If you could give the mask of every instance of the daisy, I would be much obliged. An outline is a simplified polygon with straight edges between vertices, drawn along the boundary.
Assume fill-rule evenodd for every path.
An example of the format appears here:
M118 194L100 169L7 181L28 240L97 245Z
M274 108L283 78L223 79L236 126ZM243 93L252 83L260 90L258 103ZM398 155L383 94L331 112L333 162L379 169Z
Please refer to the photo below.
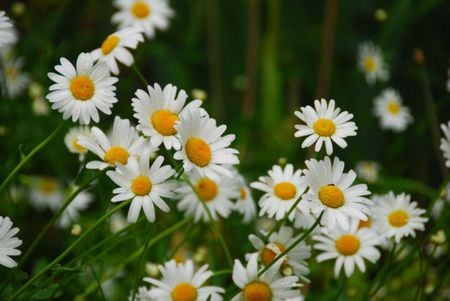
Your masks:
M226 125L217 126L215 120L207 116L202 116L202 111L198 109L193 110L187 110L185 114L180 115L180 122L175 124L175 128L179 135L179 139L181 143L181 149L174 154L175 160L183 160L184 171L188 172L195 168L202 176L207 177L213 180L218 180L220 173L232 177L231 171L222 165L234 165L239 164L238 151L228 147L235 139L235 135L229 134L222 137L226 129Z
M162 166L164 159L162 156L157 157L149 168L149 155L148 152L141 155L138 161L135 157L131 157L126 165L117 164L115 171L108 171L107 175L120 187L113 190L115 196L110 200L113 202L119 202L132 199L127 218L129 222L136 222L142 207L145 215L148 221L153 223L155 220L155 205L163 211L168 212L170 208L161 197L168 198L173 197L173 191L177 185L174 181L168 179L176 172L168 165Z
M79 218L79 211L84 210L89 206L93 199L93 194L83 191L82 191L73 199L63 212L57 224L62 228L67 228L73 223L77 222ZM69 195L76 191L79 188L74 185L70 187L68 195Z
M234 205L234 210L235 210L244 216L243 222L247 224L256 216L256 208L251 192L246 183L245 179L235 171L235 175L233 177L238 184L239 194Z
M6 91L8 96L12 99L16 98L18 96L26 89L30 82L30 78L28 74L21 71L24 64L23 60L20 58L18 59L10 59L3 61L3 65L4 71L1 75L6 87Z
M90 138L90 139L94 139L94 137L92 136L90 128L86 126L77 126L79 127L74 127L70 128L66 135L65 134L64 141L66 146L69 151L69 152L80 155L79 156L79 161L83 161L88 150L87 148L79 144L79 140L78 140L80 136L84 136Z
M359 70L365 73L366 80L368 84L372 85L378 80L382 81L386 81L389 77L389 69L387 65L384 61L381 50L371 42L367 42L359 46L357 58L358 62L358 66Z
M378 235L373 230L366 228L358 229L358 222L353 222L347 231L344 230L339 226L331 230L322 229L321 234L313 236L313 239L318 242L314 246L314 248L322 252L317 256L317 261L320 262L332 259L336 259L334 271L335 277L339 276L342 266L344 267L346 277L350 277L354 273L355 264L364 273L366 269L363 258L373 263L375 263L380 257L380 251L375 247L379 244Z
M108 36L103 42L100 48L96 49L91 52L92 56L95 61L99 60L106 62L111 72L117 76L119 73L119 68L116 61L118 61L129 67L133 64L134 60L132 55L127 48L134 49L136 48L139 42L143 42L144 40L141 30L135 27L129 27L118 31Z
M416 202L411 202L411 196L404 193L395 196L393 192L390 192L384 196L384 200L376 203L378 204L373 209L374 215L374 221L382 234L383 233L389 238L395 238L395 242L399 243L402 238L409 236L415 237L415 231L423 231L425 228L425 224L428 220L428 218L423 216L425 210L418 208Z
M335 108L335 102L332 98L329 103L324 99L314 101L314 108L308 105L308 106L299 108L302 111L295 111L295 115L306 124L295 125L296 131L294 135L296 137L308 136L303 142L301 146L303 148L309 147L315 143L315 151L319 152L324 144L328 155L331 155L333 151L333 142L342 148L346 148L347 144L344 138L351 136L356 136L357 127L353 121L349 121L353 118L353 114L351 114L346 111L341 112L340 108Z
M176 263L175 260L171 260L159 268L163 277L159 280L145 276L144 280L155 286L149 291L149 294L154 301L165 301L169 300L176 301L201 301L205 300L218 301L223 299L220 294L224 294L224 289L216 286L205 286L206 281L214 274L208 269L208 265L204 265L194 272L194 265L192 260L189 260L184 263Z
M268 171L268 176L259 177L259 181L250 183L250 187L264 192L258 203L261 208L259 215L262 216L267 213L269 219L274 217L277 221L283 219L288 212L305 191L306 189L306 185L300 169L295 171L292 164L287 164L284 169L278 165L274 165L271 170ZM306 201L300 201L297 205L297 210L305 213L309 212L309 203ZM292 221L295 215L295 210L293 210L288 218Z
M79 145L86 148L103 160L101 161L91 161L85 166L89 169L104 169L110 166L114 166L118 163L125 165L130 157L137 156L142 152L143 145L145 145L145 141L131 125L129 119L121 119L120 117L116 116L114 120L113 129L109 136L106 136L103 131L96 127L92 127L91 131L92 137L86 136L79 136L77 141Z
M131 291L129 296L128 301L135 301L133 300L140 301L153 301L155 300L151 298L150 294L150 290L144 286L142 286L138 288L136 293L133 299L134 290Z
M13 224L9 217L0 217L0 264L8 268L13 268L17 266L17 263L9 256L17 256L21 254L21 251L16 248L22 245L22 241L15 236L19 232L19 228L12 228Z
M31 203L35 208L39 210L43 210L47 208L53 211L57 211L61 206L64 200L64 195L62 186L60 182L55 178L44 176L34 177L30 178L31 189L29 199Z
M441 124L441 128L443 132L445 137L441 138L441 142L440 147L446 160L445 165L446 163L446 167L450 168L450 120L447 125L443 124Z
M55 66L55 70L61 74L49 72L48 77L55 83L48 88L51 92L45 97L52 103L52 109L55 109L63 113L63 119L67 119L71 117L73 122L79 121L83 124L89 124L91 119L95 122L99 122L99 115L97 109L106 114L110 115L113 104L118 101L115 95L116 87L113 85L119 80L114 77L110 77L109 70L105 62L100 62L94 63L92 55L87 53L82 53L77 57L76 68L65 58L60 58L60 65Z
M267 243L257 236L252 234L248 237L252 244L258 251L259 258L264 266L268 265L279 255L283 252L298 239L301 235L293 236L293 228L282 226L278 232L275 232L270 235ZM297 276L303 276L309 273L308 265L306 261L311 255L311 247L302 242L298 244L287 254L279 261L282 261L282 267L288 266L293 268L294 272Z
M389 129L395 132L400 132L404 131L409 124L412 123L413 119L412 115L410 113L410 109L402 104L402 99L398 92L392 88L388 88L383 91L381 95L377 96L374 100L374 115L379 118L380 126L383 129Z
M307 168L304 172L309 191L303 195L303 199L312 202L311 212L314 216L318 217L323 210L324 212L320 223L330 229L334 228L337 222L346 232L349 228L351 219L363 220L367 221L367 216L370 212L369 207L371 202L368 198L364 197L370 194L365 184L352 185L356 177L356 173L352 169L347 173L343 172L345 164L336 157L332 163L328 156L323 160L319 161L312 159L305 162Z
M258 274L257 254L253 254L248 258L248 262L245 268L239 260L235 260L232 276L234 283L243 291L231 299L231 301L255 301L266 300L281 301L300 297L300 293L298 281L298 277L294 276L282 277L279 273L279 269L283 261L278 260L273 266L260 276Z
M356 165L355 170L359 178L369 183L374 183L378 180L380 168L380 164L374 161L359 161Z
M141 29L145 34L147 38L154 38L156 29L163 30L167 29L169 25L169 20L174 14L173 10L169 7L167 0L115 0L114 5L120 10L112 16L112 22L118 24L119 28L134 27Z
M138 121L137 129L143 132L144 135L148 136L153 147L157 147L163 143L166 149L174 148L178 150L182 147L177 136L177 131L175 127L176 122L180 119L180 115L190 109L200 108L201 100L194 100L185 106L187 95L185 91L181 89L177 92L177 87L170 84L166 85L163 89L155 82L154 87L147 86L148 93L140 89L135 92L136 97L132 99L132 105L135 113L134 116Z
M16 42L17 38L17 34L15 32L13 28L13 25L10 20L6 15L5 11L0 11L0 49L2 49Z
M209 217L204 207L201 202L203 202L208 208L212 216L213 220L218 220L219 216L223 218L227 218L231 212L233 205L231 200L237 197L239 189L236 182L231 178L223 176L217 180L202 176L195 170L187 174L189 183L182 183L177 189L177 199L179 199L177 206L178 210L183 211L186 216L193 216L195 223L202 219L205 223L209 221ZM193 187L190 186L191 183Z

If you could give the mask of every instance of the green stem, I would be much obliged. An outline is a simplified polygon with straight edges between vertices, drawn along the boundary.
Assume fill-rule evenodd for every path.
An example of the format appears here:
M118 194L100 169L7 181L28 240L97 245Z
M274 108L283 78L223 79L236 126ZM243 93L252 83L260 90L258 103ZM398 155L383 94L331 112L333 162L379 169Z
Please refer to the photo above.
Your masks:
M0 193L5 189L7 185L13 178L18 172L34 155L51 141L58 133L64 126L66 122L62 122L48 137L39 144L22 159L21 160L13 170L2 183L0 186Z
M143 75L135 63L133 63L132 68L139 78L145 85L146 86L150 85L149 84L148 82Z
M258 276L260 276L265 272L279 260L285 255L291 251L294 248L301 242L308 237L308 236L319 224L322 217L324 213L324 211L322 211L317 219L313 225L301 236L293 243L288 247L286 248L284 252L281 253L277 256L266 266L258 273Z
M101 286L101 284L95 272L95 271L91 265L90 267L91 273L92 273L96 283L98 289L101 297L103 301L107 301L106 300L103 290Z
M90 228L81 236L76 240L62 253L55 259L46 266L28 281L21 287L17 290L9 300L11 301L16 299L25 289L33 283L40 277L63 259L81 242L92 232L113 214L129 204L132 200L128 200L115 207L103 216Z
M226 269L225 270L221 270L213 273L212 277L215 277L223 275L227 275L232 273L232 270Z

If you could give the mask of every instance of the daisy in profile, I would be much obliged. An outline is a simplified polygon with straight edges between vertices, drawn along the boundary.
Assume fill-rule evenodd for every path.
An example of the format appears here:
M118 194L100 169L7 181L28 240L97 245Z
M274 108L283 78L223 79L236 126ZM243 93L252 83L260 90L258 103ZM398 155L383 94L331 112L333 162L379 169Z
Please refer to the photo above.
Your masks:
M279 231L271 234L268 239L268 243L264 243L262 239L255 235L251 234L249 237L250 242L252 243L253 247L257 249L258 258L262 263L265 266L269 265L275 258L283 252L298 239L301 235L294 236L293 229L289 227L282 226ZM308 265L306 261L311 255L311 247L307 245L303 240L302 242L298 244L287 254L279 261L282 261L282 268L288 266L293 268L295 274L300 277L307 275L309 271Z
M39 177L31 177L30 180L31 189L29 199L32 206L39 210L44 210L48 208L53 211L57 211L61 206L64 200L64 193L62 185L56 178L45 176L41 176Z
M404 131L409 124L412 123L413 119L412 115L410 113L410 109L402 104L403 100L397 91L393 89L389 88L384 90L381 94L374 99L374 112L375 116L379 118L379 122L382 129L389 129L395 132L400 132Z
M216 286L208 286L204 284L212 277L213 273L208 269L208 265L204 265L194 272L194 264L192 260L189 260L184 263L176 263L174 259L159 267L162 275L160 280L148 277L143 279L154 286L148 291L152 301L165 301L169 300L176 301L201 301L205 300L220 301L224 298L220 295L224 293L224 289Z
M143 151L142 148L145 144L145 140L139 136L135 128L130 125L130 121L127 119L122 119L116 115L114 122L112 132L107 136L98 127L92 127L91 132L92 136L78 136L77 143L81 146L86 148L99 157L103 161L91 161L85 166L89 169L104 169L110 166L114 166L118 163L125 165L130 157L137 156Z
M428 218L423 216L425 210L418 208L416 202L411 202L411 196L403 193L396 195L392 192L390 192L384 196L384 200L376 203L378 204L373 209L374 222L382 234L383 232L387 238L394 238L396 243L399 243L402 238L409 236L415 237L415 231L423 231L425 228L425 224L428 220Z
M71 118L73 122L80 121L81 124L89 124L91 119L95 122L99 122L99 115L98 110L110 116L112 105L118 101L115 94L116 87L114 85L119 79L110 76L108 66L103 62L97 62L95 65L92 55L88 53L82 53L78 56L75 68L66 58L60 58L60 65L54 66L57 73L49 72L48 77L55 83L49 87L50 93L45 96L52 103L52 109L56 109L63 114L63 119Z
M363 258L374 264L380 257L380 252L376 247L379 243L377 234L372 230L367 228L358 229L358 223L354 221L347 232L339 226L331 230L322 229L321 234L313 236L313 238L317 243L313 247L321 252L317 257L317 261L320 262L336 258L334 271L335 277L338 277L343 266L346 277L350 277L353 273L356 265L360 271L365 272L366 268Z
M232 278L234 282L242 291L231 299L231 301L251 301L272 300L276 301L289 300L289 298L300 298L300 293L298 280L299 280L297 276L291 276L283 277L278 273L283 260L279 260L264 273L260 276L258 276L258 264L257 262L258 254L251 254L248 259L247 265L245 268L239 260L235 260L233 268Z
M256 207L250 190L246 183L245 179L236 171L233 177L238 184L239 194L234 204L234 209L245 217L243 217L243 222L247 224L256 216Z
M214 220L218 220L220 217L227 218L233 208L233 204L231 200L236 198L239 190L236 182L234 179L223 176L217 180L202 176L195 170L187 174L189 183L183 183L176 189L178 202L177 205L178 210L183 211L186 216L193 216L196 223L200 220L205 222L209 222L209 217L204 207L201 202L203 202L208 208Z
M212 180L218 180L221 174L232 177L232 172L223 165L234 165L239 164L238 151L228 146L235 140L235 135L231 134L222 136L226 129L225 125L217 126L214 119L204 115L200 109L193 110L187 110L185 114L180 115L180 122L175 124L175 128L178 132L181 145L181 149L174 154L174 159L183 161L183 167L186 172L193 170L197 170L201 176L210 178Z
M268 171L268 176L259 177L258 182L253 182L249 185L253 188L264 192L264 195L259 200L258 204L261 209L259 213L260 216L267 214L269 218L274 218L277 220L282 220L294 204L302 195L305 191L307 187L301 170L294 170L293 164L288 164L283 168L278 165L274 165L271 170ZM297 210L304 212L309 212L309 201L300 201L297 205ZM288 218L292 221L295 216L295 210L293 210Z
M2 49L16 42L17 38L17 36L14 30L13 25L10 20L6 15L4 11L0 11L0 49Z
M155 205L164 212L168 212L170 208L163 199L173 197L173 191L177 186L176 182L168 179L176 172L168 165L162 166L164 159L162 156L157 157L149 168L149 151L141 155L138 159L131 157L126 165L117 164L115 171L108 171L107 174L119 187L113 190L115 196L110 200L113 202L119 202L132 199L127 218L128 222L136 222L142 207L148 221L153 223L155 220Z
M356 165L355 170L359 178L366 182L370 183L374 183L378 181L380 169L380 164L374 161L359 161Z
M128 49L135 49L139 43L144 41L142 32L139 28L133 27L129 27L118 31L108 36L103 42L100 48L96 49L91 52L92 56L95 61L99 60L105 62L112 74L119 75L119 68L117 62L118 61L128 67L133 64L134 60L132 55Z
M304 172L306 181L309 188L308 192L302 196L304 200L312 202L311 212L314 216L318 217L323 210L324 212L320 223L330 229L335 228L337 222L345 232L349 229L351 219L354 219L366 221L370 210L371 201L364 196L371 195L365 184L352 185L356 178L356 174L352 169L348 173L344 173L344 162L335 157L332 163L329 157L325 157L325 159L320 161L313 159L305 161L307 168Z
M381 50L371 42L367 42L360 45L358 49L357 62L358 60L358 69L364 73L366 78L367 83L371 85L375 83L377 80L382 81L386 81L389 77L389 69L383 58Z
M13 99L20 95L28 86L30 82L30 78L27 73L21 72L24 64L23 60L20 58L18 59L9 59L3 61L3 67L4 69L1 77L5 83L7 95L12 99Z
M342 148L346 148L347 142L343 139L350 136L356 136L357 127L353 121L349 121L353 118L353 114L351 114L346 111L341 112L340 108L335 108L335 101L331 99L329 103L324 99L314 101L314 108L310 106L302 107L299 109L302 111L295 111L295 114L304 124L295 125L296 131L294 135L296 137L308 136L303 142L301 146L303 148L307 148L315 143L314 151L319 152L324 144L327 154L330 155L333 153L333 142Z
M444 134L444 136L445 137L441 138L440 149L442 150L444 157L446 160L445 165L446 163L446 167L450 168L450 120L447 125L443 124L441 124L441 128Z
M138 28L144 32L147 38L154 38L156 29L163 30L167 29L169 25L169 20L174 14L173 10L170 8L167 0L115 0L114 5L120 10L112 16L112 22L118 24L119 28L134 27Z
M21 251L16 248L22 245L22 241L15 236L19 232L19 228L12 228L13 224L9 217L0 217L0 264L8 268L13 268L17 266L17 263L9 256L17 256L21 254Z
M78 222L79 216L79 211L86 210L93 199L93 195L85 191L82 191L73 199L63 212L59 220L58 221L58 225L62 228L67 228L74 223ZM71 185L69 189L67 195L70 195L78 189L75 185Z
M148 92L140 89L135 92L136 97L132 99L132 105L135 113L134 116L138 121L137 129L143 132L144 135L148 136L153 147L157 147L164 143L165 148L169 149L173 148L179 150L181 145L177 136L177 131L174 124L180 120L180 115L189 110L199 108L201 104L201 100L194 100L186 105L187 93L181 89L177 92L177 87L170 84L166 85L163 89L156 83L152 86L147 86Z
M83 161L88 150L87 148L79 144L79 140L78 140L80 136L84 136L93 139L95 138L92 136L90 128L86 126L77 126L79 127L74 127L70 128L66 135L65 134L64 141L66 146L69 151L69 152L80 155L79 156L79 161Z

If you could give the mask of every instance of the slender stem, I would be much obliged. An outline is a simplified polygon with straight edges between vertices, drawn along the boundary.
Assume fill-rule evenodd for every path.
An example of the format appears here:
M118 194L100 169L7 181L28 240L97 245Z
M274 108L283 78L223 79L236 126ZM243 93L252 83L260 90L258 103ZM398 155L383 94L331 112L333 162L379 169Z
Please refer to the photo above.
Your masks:
M276 231L280 228L283 223L288 219L290 215L296 208L298 204L301 200L301 196L298 196L300 197L296 200L287 213L284 217L284 218L278 221L277 223L266 236L264 241L268 241L269 237Z
M260 276L265 272L278 261L282 258L294 248L301 242L308 237L308 236L319 224L322 217L324 213L324 211L322 211L319 216L316 220L314 224L301 236L293 243L288 247L286 248L284 252L281 253L277 256L266 266L258 273L258 276Z
M22 159L21 160L2 183L0 186L0 193L5 189L7 185L13 178L17 173L34 155L51 141L58 133L64 126L66 122L64 121L45 139L32 150Z
M226 270L221 270L213 273L212 277L214 277L224 275L231 274L232 272L232 270L228 269L224 269Z
M397 243L394 243L393 247L389 253L387 258L386 263L381 270L377 274L374 280L375 281L371 281L369 286L366 290L365 294L362 300L367 300L368 295L372 296L373 295L379 290L387 278L389 269L391 267L391 263L392 263L396 256L395 251L396 251ZM371 292L372 288L372 284L375 284L375 289L374 287L373 292Z
M127 200L108 212L103 216L90 228L81 236L76 240L62 253L55 259L46 266L28 281L21 287L17 290L9 300L11 301L16 299L25 289L33 283L40 277L63 259L81 242L92 232L113 214L129 204L132 200Z
M142 73L139 69L135 63L133 63L132 68L139 78L145 85L146 86L150 85L149 84L145 77L144 77Z
M90 265L90 269L93 276L96 282L100 295L102 299L102 300L106 301L106 300L103 290L101 286L101 284L97 276L93 267L91 266Z

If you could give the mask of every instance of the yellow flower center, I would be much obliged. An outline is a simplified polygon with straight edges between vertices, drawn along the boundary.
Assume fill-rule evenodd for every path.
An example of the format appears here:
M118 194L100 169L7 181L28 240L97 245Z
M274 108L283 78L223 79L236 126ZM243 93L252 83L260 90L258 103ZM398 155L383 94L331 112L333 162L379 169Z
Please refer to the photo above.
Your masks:
M364 64L364 68L367 72L371 72L375 71L376 67L376 61L374 57L370 56L366 57L364 60L363 66Z
M345 256L349 256L355 254L359 250L360 246L360 240L355 235L351 234L345 234L340 237L340 238L336 240L336 248L339 253Z
M398 102L394 101L389 101L391 102L388 102L387 108L390 113L394 115L397 115L399 113L400 109L400 104L399 106Z
M280 182L274 186L274 195L283 200L289 200L295 197L296 195L297 190L295 186L292 183L288 182Z
M367 220L367 221L360 220L359 222L358 229L365 228L371 228L372 224L372 220L369 216Z
M12 80L13 80L17 77L18 73L18 70L14 67L11 66L6 69L6 73L7 77L8 78Z
M245 188L243 186L240 190L240 198L242 201L246 201L245 200L247 196L247 192Z
M202 200L207 202L213 200L216 196L218 192L218 187L216 183L208 178L203 178L199 180L198 181L195 186L195 189L197 193L201 198Z
M141 175L135 178L134 178L131 184L131 189L132 191L135 195L142 196L146 195L151 191L152 187L152 183L148 177L146 176Z
M272 299L272 291L271 289L266 283L258 281L255 281L250 283L246 285L243 291L243 295L244 301L271 301Z
M102 53L105 55L109 54L117 45L119 43L120 39L117 35L110 35L104 40L101 46Z
M193 301L197 300L197 288L196 288L192 285L188 283L180 283L173 289L171 293L172 301Z
M57 190L58 185L57 181L51 178L48 178L44 177L46 178L41 178L38 183L38 190L42 193L48 195L52 194L53 193Z
M174 135L177 133L176 129L174 128L175 122L179 120L179 118L177 114L175 114L168 110L160 110L155 112L154 112L151 118L151 122L156 131L158 131L161 135L165 136L169 136Z
M211 150L208 144L203 140L196 137L192 137L187 140L187 142L185 146L188 159L194 164L200 167L205 167L210 163L211 159Z
M136 17L140 19L146 18L146 17L150 15L151 10L149 6L145 3L141 1L138 1L134 3L131 9L132 14Z
M285 247L282 244L278 243L274 243L272 244L277 246L280 251L280 253L277 253L272 249L274 248L267 245L264 247L261 253L261 259L264 265L266 266L270 264L275 258L278 254L285 251Z
M409 220L409 215L406 211L402 210L395 210L388 215L388 220L391 225L395 227L401 227L407 224Z
M81 101L85 101L91 99L94 94L95 90L95 87L93 82L89 77L85 76L77 76L71 80L70 86L70 90L74 98Z
M117 162L125 165L128 161L129 156L130 156L127 150L122 147L118 146L113 146L105 153L104 160L104 161L114 166Z
M328 137L332 136L335 132L336 130L336 126L334 122L332 120L324 118L320 118L314 123L313 128L316 134L323 137Z
M322 203L326 206L332 208L337 208L341 207L344 203L345 202L344 195L341 189L333 184L329 184L329 185L322 187L319 192L319 198Z

